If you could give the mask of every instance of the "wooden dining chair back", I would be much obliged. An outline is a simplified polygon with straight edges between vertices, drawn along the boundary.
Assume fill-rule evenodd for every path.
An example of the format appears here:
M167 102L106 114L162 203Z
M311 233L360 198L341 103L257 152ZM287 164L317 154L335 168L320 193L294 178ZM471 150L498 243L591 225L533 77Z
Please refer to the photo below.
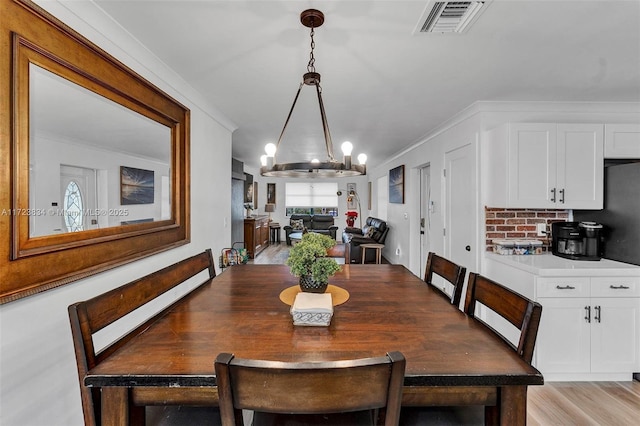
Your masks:
M210 249L203 252L88 300L72 304L68 308L80 385L82 405L85 425L99 425L101 415L100 394L99 389L84 386L84 379L88 372L159 318L177 302L165 308L99 351L95 349L93 338L96 333L192 277L205 270L208 270L208 279L201 284L216 276L212 253ZM144 414L131 414L135 416ZM140 413L144 411L136 410Z
M431 251L428 255L424 281L435 289L450 301L452 305L459 306L466 273L466 268L456 264L451 261L432 252ZM433 282L434 274L445 280L445 285L441 286ZM446 283L449 283L452 287L451 295L447 292Z
M332 247L327 250L327 257L336 258L340 258L344 260L345 264L349 263L348 258L349 260L348 245L343 243L338 243Z
M222 426L243 426L242 409L258 412L305 415L354 412L368 410L377 410L374 420L377 425L398 425L400 413L405 365L405 357L399 352L389 352L387 356L328 362L285 362L241 359L227 353L220 353L215 362L215 368L219 397Z
M475 273L470 273L467 288L464 311L475 318L489 328L510 345L522 359L531 364L542 310L542 306L492 280ZM476 315L476 307L479 303L487 307L505 319L520 331L519 339L517 345L480 319Z

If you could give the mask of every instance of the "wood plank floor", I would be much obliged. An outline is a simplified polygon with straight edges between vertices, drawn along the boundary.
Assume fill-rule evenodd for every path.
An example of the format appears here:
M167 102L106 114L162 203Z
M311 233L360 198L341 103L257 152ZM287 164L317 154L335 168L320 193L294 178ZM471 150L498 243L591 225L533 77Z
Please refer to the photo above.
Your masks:
M548 382L542 386L530 386L528 393L528 425L533 426L578 425L609 425L613 426L640 425L640 382L636 381L626 382ZM283 264L287 257L289 247L284 243L279 243L268 247L250 263L263 264ZM442 423L446 424L461 424L459 423Z
M542 386L533 386L529 388L528 397L528 424L533 426L544 425L640 425L640 382L636 381L628 382L549 382Z

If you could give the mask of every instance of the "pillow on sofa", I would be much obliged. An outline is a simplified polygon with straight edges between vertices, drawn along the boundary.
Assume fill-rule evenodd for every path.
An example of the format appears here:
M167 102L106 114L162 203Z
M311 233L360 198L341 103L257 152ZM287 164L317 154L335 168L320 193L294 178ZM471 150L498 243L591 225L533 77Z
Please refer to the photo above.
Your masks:
M301 231L304 229L304 220L302 219L291 219L290 222L290 224L292 228L292 230Z
M373 236L376 230L375 227L371 226L370 228L369 226L364 235L364 236L368 238L373 238Z

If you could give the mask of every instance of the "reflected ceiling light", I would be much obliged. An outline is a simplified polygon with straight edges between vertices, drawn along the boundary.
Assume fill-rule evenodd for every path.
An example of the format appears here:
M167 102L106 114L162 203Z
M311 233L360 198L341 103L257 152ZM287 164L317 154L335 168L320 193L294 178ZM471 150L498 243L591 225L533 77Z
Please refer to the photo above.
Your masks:
M310 30L311 46L310 59L307 66L307 72L303 76L303 80L300 84L292 105L276 145L270 142L265 148L266 158L261 160L261 175L271 177L342 177L366 175L366 155L362 154L358 156L359 164L352 164L351 155L354 146L348 141L342 143L343 161L339 162L334 158L332 141L327 121L321 93L320 74L316 72L314 53L315 44L314 37L314 29L321 26L324 21L324 13L314 9L309 9L302 12L300 16L301 23ZM325 163L318 160L290 163L276 163L275 155L279 147L301 91L303 85L315 86L317 94L328 159Z

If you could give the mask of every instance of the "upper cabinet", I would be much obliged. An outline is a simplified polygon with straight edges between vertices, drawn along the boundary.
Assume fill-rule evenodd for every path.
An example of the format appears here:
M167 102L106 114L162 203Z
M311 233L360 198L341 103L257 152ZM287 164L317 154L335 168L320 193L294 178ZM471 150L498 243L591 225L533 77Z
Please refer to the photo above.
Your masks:
M521 123L508 123L489 132L485 153L486 157L486 187L487 203L492 206L526 208L595 209L603 209L603 170L604 160L603 125L589 124Z
M605 127L605 143L604 154L605 158L618 159L629 158L640 159L640 124L607 124Z

